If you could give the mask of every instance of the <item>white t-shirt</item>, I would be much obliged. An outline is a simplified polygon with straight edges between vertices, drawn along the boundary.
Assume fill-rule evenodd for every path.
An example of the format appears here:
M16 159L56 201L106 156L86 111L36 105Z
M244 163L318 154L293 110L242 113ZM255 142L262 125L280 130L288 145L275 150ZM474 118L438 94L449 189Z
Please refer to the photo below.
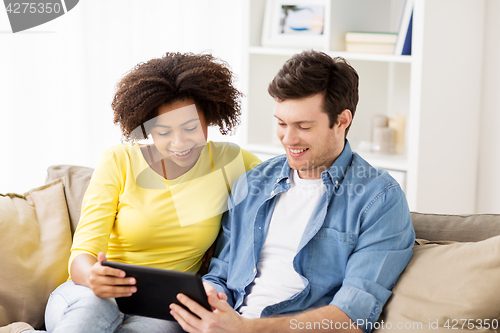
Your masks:
M300 179L295 169L291 175L291 186L289 190L280 194L274 209L269 228L257 265L257 275L239 311L242 316L248 318L259 318L263 309L268 306L278 303L289 298L304 289L304 284L301 277L293 268L293 260L297 252L299 244L306 226L321 196L327 190L321 179Z

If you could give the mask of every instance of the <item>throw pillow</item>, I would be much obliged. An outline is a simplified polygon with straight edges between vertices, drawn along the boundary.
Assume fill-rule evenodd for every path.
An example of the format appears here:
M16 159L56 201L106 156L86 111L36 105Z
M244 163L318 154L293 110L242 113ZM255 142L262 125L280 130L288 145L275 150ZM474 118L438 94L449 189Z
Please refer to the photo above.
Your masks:
M451 332L464 331L474 328L476 332L492 332L499 328L500 310L500 249L500 235L478 242L461 243L455 242L433 242L418 240L413 249L413 256L394 287L392 295L384 309L374 332L396 331L407 332Z
M68 278L67 267L72 239L62 180L60 179L46 185L32 190L22 195L12 194L0 195L0 262L1 272L0 277L0 327L17 321L28 323L37 329L43 327L45 306L51 292Z

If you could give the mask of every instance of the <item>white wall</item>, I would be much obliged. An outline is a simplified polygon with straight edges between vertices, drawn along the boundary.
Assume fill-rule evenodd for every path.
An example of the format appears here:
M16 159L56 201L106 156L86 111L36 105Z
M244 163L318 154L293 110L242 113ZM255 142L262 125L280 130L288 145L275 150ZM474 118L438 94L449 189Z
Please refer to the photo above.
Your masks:
M500 13L500 1L496 0L487 0L486 5L484 65L483 66L483 99L480 129L479 148L479 166L477 200L477 213L500 213L500 38L500 21L498 20Z
M243 61L243 18L246 14L241 1L225 0L147 0L82 0L72 11L56 20L22 33L12 34L5 11L0 10L0 131L3 142L0 146L0 193L26 191L33 187L43 184L47 167L56 164L73 164L94 167L103 149L120 143L120 132L112 122L111 102L114 86L124 73L137 63L161 55L167 51L185 51L198 52L211 50L213 54L229 62L236 73L242 73ZM483 86L483 101L479 142L479 167L477 197L477 213L500 213L500 62L500 20L500 0L487 0L485 26ZM212 139L218 139L216 131L211 131ZM230 140L238 142L238 137Z
M58 164L70 164L94 167L103 150L120 142L120 131L112 122L112 111L110 107L115 85L123 75L136 64L160 56L168 51L195 52L208 51L228 62L236 73L242 72L242 2L229 0L150 0L146 1L130 0L84 0L68 13L53 21L24 32L12 34L5 10L0 10L0 131L3 142L0 146L0 193L13 192L23 192L44 183L47 166ZM211 139L220 138L214 128L209 134Z

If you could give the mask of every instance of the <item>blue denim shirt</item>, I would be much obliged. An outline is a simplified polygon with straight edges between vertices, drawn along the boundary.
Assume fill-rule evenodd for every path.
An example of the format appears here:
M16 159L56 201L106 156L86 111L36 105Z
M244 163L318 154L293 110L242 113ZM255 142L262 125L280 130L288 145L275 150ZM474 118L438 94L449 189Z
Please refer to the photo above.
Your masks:
M280 314L291 314L320 306L335 305L344 312L366 332L370 332L391 292L392 287L410 259L415 236L405 195L397 182L385 171L375 169L357 154L352 152L347 139L344 150L331 167L320 175L327 189L320 199L303 233L293 264L294 269L302 277L305 287L302 291L279 303L267 306L261 313L262 317ZM223 232L219 240L216 257L212 258L209 272L203 279L211 283L220 292L224 292L228 297L228 302L236 309L240 307L257 273L256 267L278 196L290 188L290 169L285 154L262 163L241 177L234 186L228 211L223 216Z

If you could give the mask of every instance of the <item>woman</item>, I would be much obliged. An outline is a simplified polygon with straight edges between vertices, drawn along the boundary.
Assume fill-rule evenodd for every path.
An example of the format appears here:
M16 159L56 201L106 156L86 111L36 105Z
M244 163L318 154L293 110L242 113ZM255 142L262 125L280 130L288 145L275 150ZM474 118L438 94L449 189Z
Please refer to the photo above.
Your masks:
M103 260L181 271L198 272L205 255L219 234L221 214L225 211L229 191L233 182L242 174L260 162L254 155L231 144L206 142L208 125L217 125L224 135L239 122L240 110L239 100L241 93L232 86L232 73L225 65L210 55L168 53L161 58L137 65L119 82L112 104L115 123L119 124L125 140L133 143L116 146L105 151L95 171L83 201L81 219L75 233L69 263L70 280L57 288L50 297L46 311L46 327L49 332L172 332L183 331L177 323L144 317L124 315L118 311L114 298L129 296L136 291L134 278L125 278L123 271L101 265ZM150 144L139 144L134 142L149 137L154 141Z

